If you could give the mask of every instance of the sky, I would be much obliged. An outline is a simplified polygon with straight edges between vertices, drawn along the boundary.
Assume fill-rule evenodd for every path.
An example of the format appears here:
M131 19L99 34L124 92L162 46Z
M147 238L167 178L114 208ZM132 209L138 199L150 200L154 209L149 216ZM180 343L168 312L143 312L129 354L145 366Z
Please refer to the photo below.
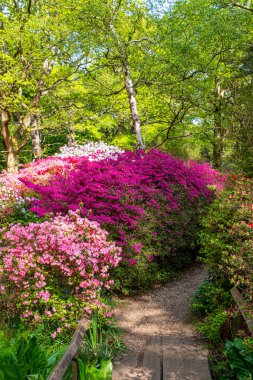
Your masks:
M152 12L157 13L162 13L167 12L170 8L175 2L175 0L146 0L147 3L149 7L152 11Z

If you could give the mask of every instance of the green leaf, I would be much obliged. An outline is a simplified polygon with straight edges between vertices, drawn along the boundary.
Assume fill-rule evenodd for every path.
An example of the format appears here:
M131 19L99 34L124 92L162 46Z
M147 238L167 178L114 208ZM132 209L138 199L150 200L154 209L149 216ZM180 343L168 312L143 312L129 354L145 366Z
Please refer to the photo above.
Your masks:
M112 378L112 364L111 360L102 360L101 364L98 368L98 366L94 366L90 367L87 371L88 377L89 380L111 380Z
M20 366L14 365L14 367L11 363L11 365L5 365L5 367L3 371L4 373L4 380L25 380L29 367L30 366L24 365Z
M79 358L77 359L78 365L78 372L80 380L85 380L86 378L86 366L83 361Z
M251 363L252 362L252 358L250 356L250 361L248 360L246 355L245 354L245 346L242 339L237 338L234 342L226 342L225 349L227 354L228 360L230 366L234 371L238 380L252 380L253 378L253 367Z
M101 367L101 379L110 380L111 380L112 376L112 361L110 360L104 361L106 360L102 360Z

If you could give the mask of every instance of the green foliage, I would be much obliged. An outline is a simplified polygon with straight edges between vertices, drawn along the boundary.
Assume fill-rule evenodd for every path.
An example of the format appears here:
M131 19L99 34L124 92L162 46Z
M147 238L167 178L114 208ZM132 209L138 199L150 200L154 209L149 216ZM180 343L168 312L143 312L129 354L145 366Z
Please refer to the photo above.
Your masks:
M240 338L236 338L233 342L227 341L225 345L225 352L227 356L228 362L229 365L234 372L237 380L253 380L253 357L252 338L251 341L251 345L247 344L244 340Z
M38 343L36 335L37 334L28 331L18 333L15 337L8 339L3 332L0 332L0 380L46 380L52 369L60 357L63 353L65 349L62 348L49 357L46 352Z
M106 323L98 315L92 314L91 322L90 327L84 340L83 353L84 351L84 360L88 368L93 365L97 366L101 366L101 363L112 359L119 351L123 349L123 346L120 339L120 333L112 321Z
M111 380L112 378L112 361L110 360L102 360L100 364L98 365L93 365L89 367L88 367L84 364L82 360L78 359L78 363L80 380Z
M7 214L2 214L0 218L1 224L3 226L8 226L12 223L19 223L23 225L27 225L31 222L37 223L39 219L41 222L41 218L38 218L38 216L29 210L27 204L25 204L20 207L15 207L9 215Z
M253 233L253 211L252 206L253 188L253 184L252 180L238 178L237 180L233 179L233 183L231 182L228 188L219 195L219 198L214 201L203 221L203 228L200 237L201 249L203 260L214 275L228 280L233 285L243 288L246 294L251 301L253 293L252 275L253 275L252 245Z
M220 281L216 280L205 280L203 282L195 293L192 302L192 307L194 311L202 316L206 316L214 312L221 307L226 308L230 307L232 302L232 298L229 289L229 284L225 284Z
M196 255L196 251L189 248L184 248L186 249L177 251L176 254L169 254L168 256L158 257L153 262L148 262L146 258L138 258L138 262L136 265L132 266L126 262L113 269L111 273L114 279L114 284L111 288L115 291L127 295L137 293L145 289L149 288L152 284L165 283L175 278L180 271L181 270L194 262ZM150 245L150 251L152 248Z
M214 380L235 380L234 374L233 370L229 366L227 358L223 351L223 345L222 348L219 350L211 352L210 356L209 357L209 361L211 370L212 378Z
M113 324L109 324L105 325L103 321L99 319L98 315L93 314L91 318L91 324L84 341L83 351L81 353L78 359L78 364L80 380L111 380L112 376L112 359L123 347L119 337L119 331L115 328Z
M217 309L216 311L211 314L210 314L206 317L205 318L203 322L198 323L198 329L204 336L212 345L216 345L222 341L221 336L221 331L225 323L228 319L228 316L226 312L222 309Z
M121 263L121 265L114 269L112 273L114 280L113 290L118 291L126 295L135 293L147 288L152 284L156 282L165 282L175 276L175 272L167 262L167 267L161 267L155 262L149 263L145 260L139 260L138 264L132 266L127 263Z

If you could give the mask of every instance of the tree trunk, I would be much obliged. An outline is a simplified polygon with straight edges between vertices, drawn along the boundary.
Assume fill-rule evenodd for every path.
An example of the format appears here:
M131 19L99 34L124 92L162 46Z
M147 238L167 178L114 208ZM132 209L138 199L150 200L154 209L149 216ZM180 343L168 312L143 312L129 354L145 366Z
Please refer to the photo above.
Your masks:
M75 142L75 136L74 129L71 127L68 128L67 142L67 146L70 147L74 146Z
M224 146L225 130L223 126L222 127L222 122L221 111L217 109L216 113L217 112L214 116L214 130L213 151L213 167L217 169L221 169L224 150Z
M137 108L136 95L134 87L129 68L127 64L125 64L124 67L124 76L126 89L128 97L131 115L132 122L136 140L137 144L138 149L143 149L145 148L142 137L140 122L139 116Z
M2 110L2 134L7 152L7 172L12 173L17 173L18 171L18 165L19 161L18 157L18 153L15 148L13 142L12 138L10 134L9 126L10 120L10 115L8 111L4 110Z
M119 53L121 65L122 65L124 77L125 85L128 97L130 109L132 122L138 149L143 149L145 148L142 137L140 122L139 116L137 108L136 95L130 71L128 64L128 58L127 54L126 47L121 41L113 23L114 22L110 22L109 27L111 31L112 35L117 47Z
M226 133L226 130L222 122L222 117L223 99L225 95L225 90L221 89L220 85L218 80L216 81L215 94L214 117L214 124L213 147L213 167L217 169L221 169L224 150L224 141Z
M32 115L31 120L31 129L32 147L32 152L33 160L35 160L39 158L41 158L42 154L41 143L40 133L39 126L38 115Z
M42 157L41 140L39 127L38 110L40 101L43 91L44 83L44 79L43 77L50 74L53 68L54 62L50 62L48 58L46 58L43 63L43 64L40 81L39 79L38 84L38 89L32 101L32 109L31 113L27 118L28 122L27 126L31 128L32 148L33 146L32 152L33 160ZM30 121L30 126L29 124Z

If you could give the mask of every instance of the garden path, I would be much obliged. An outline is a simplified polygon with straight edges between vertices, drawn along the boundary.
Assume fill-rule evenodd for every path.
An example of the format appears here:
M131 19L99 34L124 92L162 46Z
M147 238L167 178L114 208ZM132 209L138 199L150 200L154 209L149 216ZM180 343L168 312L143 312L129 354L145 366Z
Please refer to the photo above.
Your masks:
M113 380L128 380L132 379L145 380L211 380L208 364L208 352L203 348L201 340L192 323L192 316L190 310L190 303L193 293L208 274L202 265L197 265L190 268L174 281L153 290L139 297L123 300L121 304L115 311L118 326L123 330L125 343L128 348L114 364L113 375Z

